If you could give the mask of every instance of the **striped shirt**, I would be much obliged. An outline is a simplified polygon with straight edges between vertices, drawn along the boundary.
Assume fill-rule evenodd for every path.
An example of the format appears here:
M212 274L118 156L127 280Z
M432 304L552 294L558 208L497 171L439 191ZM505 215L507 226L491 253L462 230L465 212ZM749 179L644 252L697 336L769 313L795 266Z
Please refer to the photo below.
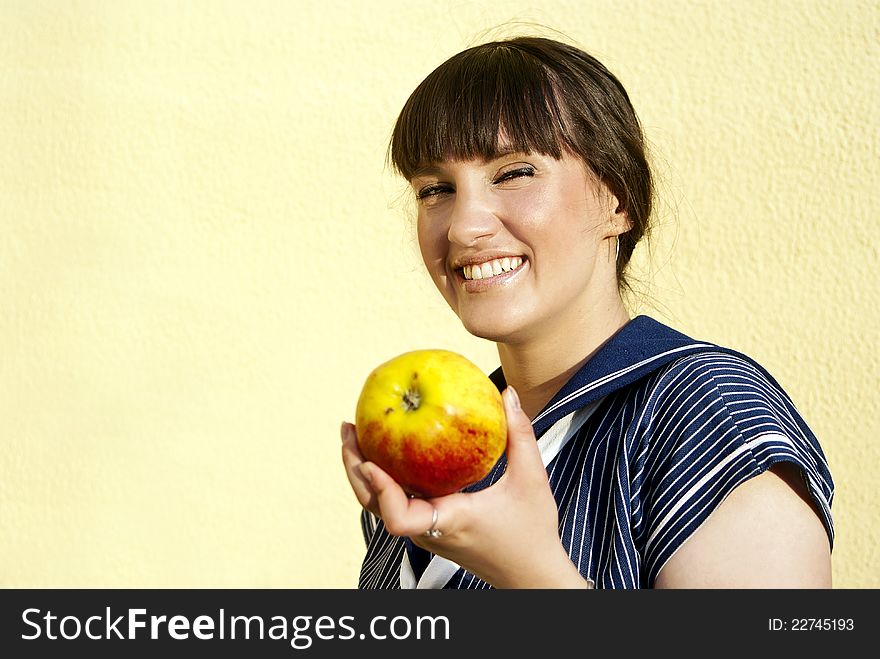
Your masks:
M818 441L776 381L753 360L732 350L691 339L646 316L637 316L615 335L573 376L532 422L538 441L556 424L566 422L578 410L591 412L545 465L559 512L559 533L564 547L584 578L593 580L598 588L652 588L663 565L738 485L782 461L797 464L833 544L832 500L834 483ZM367 549L358 586L362 588L401 588L401 565L421 571L431 556L407 539L388 535L381 521L365 511L361 518ZM444 588L487 588L491 586L459 567L445 583ZM467 489L478 490L493 484L503 473L507 462L503 457L486 478ZM506 385L500 368L489 376L501 391Z

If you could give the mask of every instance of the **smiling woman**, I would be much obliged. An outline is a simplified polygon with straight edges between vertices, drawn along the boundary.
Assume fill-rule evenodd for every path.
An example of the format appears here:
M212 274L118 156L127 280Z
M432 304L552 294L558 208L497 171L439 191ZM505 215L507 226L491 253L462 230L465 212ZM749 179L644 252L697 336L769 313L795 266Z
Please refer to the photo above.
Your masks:
M418 237L424 263L438 289L469 333L496 342L501 365L491 376L504 398L508 429L507 452L485 479L461 492L429 499L409 499L398 483L359 453L352 424L342 424L343 460L353 491L364 508L362 522L367 548L359 585L369 588L604 587L814 587L830 585L833 482L819 442L774 378L752 359L733 350L692 339L643 315L631 319L622 301L628 261L649 225L653 184L639 122L624 87L599 61L574 46L542 38L524 37L472 47L442 64L418 86L399 115L390 147L391 159L418 199Z

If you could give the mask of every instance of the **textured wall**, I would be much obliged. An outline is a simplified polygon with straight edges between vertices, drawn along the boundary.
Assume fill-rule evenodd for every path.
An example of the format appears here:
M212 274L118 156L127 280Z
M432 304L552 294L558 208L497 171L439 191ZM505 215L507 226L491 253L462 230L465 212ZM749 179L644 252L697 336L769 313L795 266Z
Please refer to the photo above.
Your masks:
M873 484L878 464L877 354L878 288L878 4L874 2L657 1L441 2L180 2L6 0L0 14L0 586L348 587L354 585L362 550L354 502L339 462L338 425L352 415L363 378L380 360L414 347L446 347L465 353L488 371L497 362L493 347L465 334L421 270L400 183L384 171L384 148L396 113L415 84L444 58L480 39L485 29L522 20L558 29L605 61L630 90L651 142L662 185L653 250L639 255L644 288L635 306L696 336L749 352L777 375L821 438L837 481L834 583L842 587L880 587L880 528Z

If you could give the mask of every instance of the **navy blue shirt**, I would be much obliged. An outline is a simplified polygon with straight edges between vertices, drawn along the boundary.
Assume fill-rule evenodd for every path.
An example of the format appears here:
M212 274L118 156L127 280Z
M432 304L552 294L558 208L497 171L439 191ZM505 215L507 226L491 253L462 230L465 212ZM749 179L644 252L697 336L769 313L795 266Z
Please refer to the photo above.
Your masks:
M831 505L834 491L831 474L818 441L777 382L753 360L732 350L694 340L646 316L637 316L612 337L562 388L532 422L538 439L557 421L590 404L597 405L588 419L547 465L548 477L558 507L560 539L583 577L593 580L598 588L652 588L663 565L738 485L782 461L797 465L833 544ZM400 588L400 566L405 553L417 576L431 556L408 539L388 535L381 520L364 511L361 520L367 547L359 582L361 588ZM460 568L443 587L450 588L487 588L491 586ZM493 484L504 472L507 460L503 457L487 477L467 490L479 490ZM501 391L507 386L500 368L489 376Z

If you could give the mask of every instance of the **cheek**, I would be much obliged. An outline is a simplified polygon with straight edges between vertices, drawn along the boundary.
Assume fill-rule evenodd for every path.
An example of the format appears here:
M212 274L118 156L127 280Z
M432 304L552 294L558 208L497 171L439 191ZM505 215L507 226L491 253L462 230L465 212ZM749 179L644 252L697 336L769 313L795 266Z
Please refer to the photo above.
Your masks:
M445 235L434 225L420 218L418 222L417 231L419 246L423 262L431 275L436 281L438 276L445 275L446 244Z

